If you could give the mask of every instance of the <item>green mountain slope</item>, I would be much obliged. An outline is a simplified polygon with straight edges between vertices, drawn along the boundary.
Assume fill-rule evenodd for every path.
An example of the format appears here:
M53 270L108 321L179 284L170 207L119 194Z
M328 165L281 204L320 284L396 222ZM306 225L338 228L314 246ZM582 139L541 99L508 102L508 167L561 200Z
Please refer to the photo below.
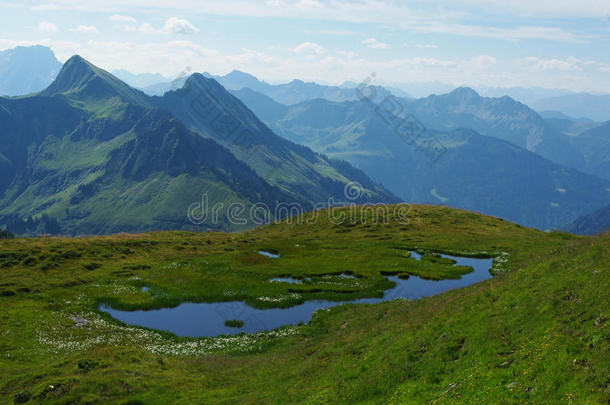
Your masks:
M66 62L58 75L51 85L40 94L44 96L62 95L75 104L86 109L102 104L110 105L120 102L143 106L150 106L148 98L143 92L132 88L111 74L95 66L76 54Z
M232 229L240 227L229 221L223 211L217 221L210 216L204 223L192 223L186 214L191 204L202 203L203 194L207 195L209 206L238 202L248 207L259 201L270 205L289 199L287 195L271 186L219 144L195 134L165 111L140 105L148 101L143 95L77 56L66 62L55 83L39 95L14 99L0 99L0 164L5 174L0 181L0 222L19 233L45 232L77 234L188 228L213 229ZM43 216L53 218L58 225L52 229L41 229L37 221Z
M610 400L610 314L608 306L610 236L580 237L563 233L546 233L477 214L440 207L414 206L409 217L422 219L407 226L394 219L385 225L357 221L332 224L324 211L315 224L278 223L243 233L202 233L170 232L90 238L43 238L0 241L2 275L0 327L0 402L7 403L27 397L33 403L333 403L343 404L418 403L550 403L604 404ZM376 296L386 285L373 292L368 286L383 279L379 274L405 268L411 259L404 252L415 247L453 254L497 255L496 268L505 270L479 284L416 301L396 300L379 304L344 305L316 312L311 323L258 334L193 339L121 324L96 311L100 302L116 302L132 308L152 308L184 302L211 302L286 296L295 285L268 282L269 277L342 272L349 269L360 275L355 289ZM264 247L278 249L281 259L268 259L256 253ZM300 265L287 267L283 260ZM333 283L319 283L328 289Z
M243 161L271 184L278 187L298 200L308 201L311 205L328 203L329 197L337 201L346 201L345 189L348 184L355 182L362 186L360 197L353 202L398 202L396 198L361 172L348 167L344 162L335 161L317 153L306 147L290 142L274 133L243 103L224 89L219 83L200 74L194 74L186 82L182 89L166 93L162 98L154 98L155 104L169 111L193 130L205 137L210 137L229 149L239 159Z
M561 226L610 202L610 185L608 181L560 166L511 143L478 134L470 130L455 130L451 132L428 131L416 140L400 135L395 129L403 120L398 117L389 116L372 103L360 102L335 103L324 100L315 100L288 107L274 102L267 97L247 89L234 92L277 133L295 142L299 142L317 151L346 160L407 201L443 204L482 212L543 229ZM445 145L439 154L438 144Z
M269 219L286 214L274 209L278 203L295 203L305 211L317 203L328 203L331 197L337 202L347 201L345 194L346 185L354 181L361 183L361 197L356 202L390 202L398 199L344 162L331 160L277 137L242 104L216 84L216 97L205 101L204 107L236 108L231 111L243 125L243 129L261 137L261 154L235 149L231 143L221 144L226 133L222 126L208 127L203 137L189 129L154 100L77 55L68 60L54 82L40 94L12 99L0 99L0 167L6 175L0 179L0 223L19 233L86 233L103 234L124 231L132 232L155 229L236 229L254 225L248 209L259 203L269 207ZM193 222L186 213L193 205L202 210ZM231 214L228 209L234 202L243 205L243 212ZM219 208L218 215L212 215L214 207Z

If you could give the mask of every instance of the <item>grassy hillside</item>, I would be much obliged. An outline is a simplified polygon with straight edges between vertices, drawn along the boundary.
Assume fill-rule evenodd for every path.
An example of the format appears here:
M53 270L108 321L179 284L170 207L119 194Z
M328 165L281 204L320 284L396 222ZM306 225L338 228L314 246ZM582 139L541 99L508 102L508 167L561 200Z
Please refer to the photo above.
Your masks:
M376 224L369 215L360 221L331 220L324 210L313 223L277 223L240 234L171 232L74 239L58 238L0 240L0 309L0 396L2 403L30 398L30 402L63 403L352 403L520 403L606 403L610 398L610 315L608 303L610 236L586 238L560 233L545 233L474 213L433 206L414 206L409 213L410 225L392 216L388 224ZM97 303L104 301L131 308L150 308L185 301L209 301L243 299L255 303L262 296L284 296L286 285L266 282L269 277L315 275L346 271L360 275L359 284L300 293L301 299L319 297L333 298L340 288L348 296L374 296L391 285L384 284L381 272L404 272L430 277L449 277L443 264L431 262L412 265L405 249L497 257L493 267L495 277L479 284L417 301L398 300L374 305L345 305L316 313L310 324L251 335L193 339L120 324L96 311ZM260 249L277 250L282 257L274 261L255 253ZM147 293L139 289L142 284L152 287Z

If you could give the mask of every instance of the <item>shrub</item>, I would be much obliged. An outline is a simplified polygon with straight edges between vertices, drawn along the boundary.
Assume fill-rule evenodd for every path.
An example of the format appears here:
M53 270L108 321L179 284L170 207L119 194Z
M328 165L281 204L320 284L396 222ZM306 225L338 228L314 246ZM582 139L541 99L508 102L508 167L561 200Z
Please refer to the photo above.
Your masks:
M49 263L42 263L40 266L40 270L45 271L47 271L56 266L53 266Z
M6 230L0 230L0 239L13 239L14 237L14 236L10 231Z
M21 403L25 403L29 401L31 397L31 393L28 391L23 391L14 395L14 402L19 404Z
M38 261L39 260L34 257L30 256L28 256L23 262L24 265L27 266L31 266L37 263Z
M76 364L78 364L78 368L83 371L86 372L94 368L98 365L98 362L92 360L84 359L86 360L81 360Z

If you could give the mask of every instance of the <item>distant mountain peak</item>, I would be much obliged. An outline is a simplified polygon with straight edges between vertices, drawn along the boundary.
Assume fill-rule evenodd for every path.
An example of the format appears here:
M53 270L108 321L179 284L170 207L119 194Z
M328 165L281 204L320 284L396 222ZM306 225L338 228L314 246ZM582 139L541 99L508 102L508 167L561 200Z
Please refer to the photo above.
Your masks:
M206 91L217 96L225 92L225 90L221 84L214 78L209 78L200 73L194 73L186 79L185 83L182 89L188 92L193 92L197 93L202 91Z
M258 82L258 79L254 76L248 73L238 70L237 71L236 69L225 75L225 77L231 77L235 78L239 77L243 78L256 79Z
M248 73L237 70L234 70L224 76L220 77L213 77L217 80L225 87L229 89L236 90L247 87L256 89L260 87L263 83L259 79L252 75Z
M36 45L27 47L21 46L0 52L0 95L18 96L38 92L42 90L48 86L56 76L63 65L56 59L52 50L44 46Z
M77 90L98 74L98 69L79 55L74 55L65 62L55 80L48 89L43 92L46 94L50 94L65 93Z
M74 98L83 99L92 97L98 99L118 97L136 104L149 104L144 94L134 89L119 79L103 69L97 67L79 55L74 55L65 62L61 70L54 81L42 94L47 96L59 94L69 95Z
M14 48L7 51L14 54L25 53L36 53L40 55L43 54L49 56L55 57L53 51L48 47L41 45L34 45L30 46L17 46Z
M195 73L190 75L185 82L184 87L182 87L186 89L200 87L205 87L209 86L210 82L215 81L212 77L207 77L200 73Z
M450 93L449 92L449 96L460 99L473 99L480 98L480 95L473 89L469 87L458 87Z

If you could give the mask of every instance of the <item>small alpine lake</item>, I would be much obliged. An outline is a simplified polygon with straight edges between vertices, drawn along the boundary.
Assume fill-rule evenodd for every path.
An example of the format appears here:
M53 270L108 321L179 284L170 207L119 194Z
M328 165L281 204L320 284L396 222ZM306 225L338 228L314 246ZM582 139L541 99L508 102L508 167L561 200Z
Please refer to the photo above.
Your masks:
M338 301L312 300L287 308L276 308L260 309L254 308L241 301L231 301L208 303L199 303L185 302L175 307L150 310L127 311L114 309L106 304L99 305L99 309L125 324L167 331L179 336L192 337L209 337L242 333L253 333L270 330L284 326L309 322L314 312L343 304L371 304L398 299L414 300L439 294L445 291L468 286L492 278L490 271L494 258L469 258L441 254L435 256L455 261L455 265L472 267L472 271L456 279L428 280L416 276L402 277L387 275L387 279L395 283L394 287L384 291L383 297ZM270 279L270 282L300 283L303 281L290 277ZM416 252L410 251L411 258L422 261L422 256ZM338 277L357 277L351 274L338 273ZM273 258L281 260L279 255L273 254ZM244 322L240 327L238 321Z

